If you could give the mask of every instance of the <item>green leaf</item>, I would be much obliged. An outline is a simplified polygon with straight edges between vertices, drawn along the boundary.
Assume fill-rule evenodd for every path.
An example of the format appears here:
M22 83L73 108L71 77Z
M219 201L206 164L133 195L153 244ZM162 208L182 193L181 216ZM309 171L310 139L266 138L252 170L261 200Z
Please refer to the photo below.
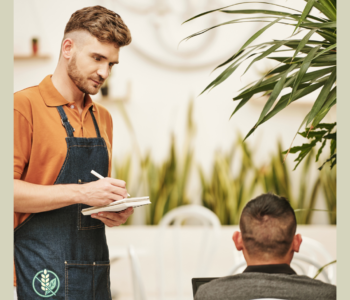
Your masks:
M308 126L315 117L322 107L327 98L332 87L335 82L336 78L336 69L334 69L329 78L326 82L316 100L309 114L308 121L307 119L306 126Z
M292 8L276 4L267 2L256 1L258 2L242 2L230 5L216 9L205 12L197 15L183 22L182 24L186 23L197 18L213 12L219 11L229 7L245 4L266 4L275 6L280 7L286 8L290 10L296 11L297 12L301 12L298 10L292 9Z
M320 56L324 53L329 51L337 47L337 44L336 43L332 45L323 50L318 53L317 54L315 57L316 58Z
M250 89L247 89L237 96L232 99L237 100L238 100L245 97L250 96L250 97L257 93L264 91L268 91L273 89L275 85L280 79L284 73L283 71L282 73L281 73L262 82L254 86ZM307 73L302 79L301 82L307 82L323 76L330 73L334 70L334 66L330 68L326 68L319 70ZM285 69L287 69L291 66L287 65L289 67Z
M331 147L330 145L331 154L332 156L335 152L336 148L336 140L334 139L332 140L331 141Z
M302 24L301 27L308 28L336 28L337 26L336 22L317 23L311 22L306 23L306 22Z
M316 158L316 163L319 159L320 154L321 156L322 151L326 144L326 140L324 140L322 144L317 153Z
M316 29L313 29L315 30L311 30L309 33L308 32L305 36L300 42L296 49L296 50L292 58L292 61L300 51L306 44L309 40L311 36L315 33Z
M304 144L301 146L297 146L290 149L290 153L295 153L300 152L298 156L295 160L297 163L294 168L293 170L297 170L296 169L301 162L310 152L316 144L316 141L313 141L309 144Z
M247 103L250 99L250 97L245 97L247 98L243 98L236 107L232 114L231 113L230 120L234 114Z
M311 131L307 130L307 131L299 133L299 134L305 138L309 138L310 139L314 138L319 141L323 138L324 135L328 134L328 131L320 130L322 131Z
M324 137L325 139L329 139L336 140L336 133L331 133L325 136Z
M315 58L314 57L313 62L332 62L337 60L337 55L335 54L330 54L328 55L324 55L320 57Z
M236 53L223 63L218 66L213 70L215 70L223 66L232 61L241 55L244 51L245 50L243 50L236 52Z
M334 104L335 106L336 100L336 87L334 87L328 96L328 97L325 103L321 109L317 114L314 119L312 123L312 126L314 129L325 116L329 111Z
M207 14L221 10L232 6L241 4L243 3L240 3L236 4L227 6L212 10L208 11L205 12L197 15L189 19L188 19L181 24L184 24L199 17L203 16Z
M317 125L314 129L325 129L329 131L329 132L333 130L333 129L336 125L338 123L334 122L336 123L321 123Z
M221 10L219 11L224 13L231 14L265 14L273 16L281 16L290 17L294 19L299 19L298 15L294 15L290 13L285 13L285 12L269 10L255 9L248 9L244 10Z
M336 66L336 62L327 62L325 63L313 63L312 62L311 67L323 67Z
M331 162L331 168L333 168L333 167L336 163L336 154L333 154L330 158L325 161L319 169L319 170L323 170L322 169L327 162Z
M325 40L333 44L335 44L337 41L337 36L333 34L326 32L318 30L318 31L315 32L321 36L321 37L325 38Z
M316 52L319 50L320 46L317 46L309 52L309 53L305 58L302 63L296 79L294 84L293 88L288 104L289 104L297 91L298 87L307 71L310 65L312 60L314 57Z
M325 268L328 266L337 262L337 260L335 260L325 265L319 269L313 278L314 279L316 279L318 276L323 270Z
M254 63L266 57L273 52L274 52L279 48L285 43L288 41L282 41L277 43L264 52L259 56L252 61L246 69L242 75L243 76Z
M264 118L259 125L259 126L267 121L286 107L287 105L290 94L285 94L287 95L282 96L278 103L275 106ZM293 98L292 102L306 95L311 93L319 88L324 84L322 82L304 88L297 92L294 99ZM245 137L244 140L245 140L254 132L257 127L254 126L248 133ZM305 119L302 124L306 122L307 115ZM300 129L299 127L298 132Z
M224 81L237 69L240 64L236 64L236 62L234 62L214 80L200 93L202 94L209 89L211 89L218 85Z
M57 283L55 282L57 281L55 277L54 279L51 280L49 284L49 288L52 292L55 288Z
M306 18L314 5L315 0L308 0L306 5L298 22L295 28L294 33L300 25L302 23L303 23Z
M263 33L269 28L282 19L284 18L282 16L281 18L277 18L269 24L261 29L248 39L245 43L240 49L239 51L245 48L249 45Z
M322 13L328 17L333 21L336 21L336 10L335 8L329 1L325 0L318 0L319 2L318 6L315 5Z
M293 65L286 71L285 71L281 78L277 83L274 88L260 115L259 119L256 125L257 126L258 126L270 109L281 92L284 87L287 75L297 66Z
M304 61L305 57L299 57L295 59L294 58L293 62L291 57L269 57L269 59L275 60L283 63L290 64L301 63ZM331 62L335 62L336 60L336 55L332 54L332 55L323 56L316 58L315 57L312 61L312 63L322 63L327 62L326 66L327 64L331 65L330 61Z

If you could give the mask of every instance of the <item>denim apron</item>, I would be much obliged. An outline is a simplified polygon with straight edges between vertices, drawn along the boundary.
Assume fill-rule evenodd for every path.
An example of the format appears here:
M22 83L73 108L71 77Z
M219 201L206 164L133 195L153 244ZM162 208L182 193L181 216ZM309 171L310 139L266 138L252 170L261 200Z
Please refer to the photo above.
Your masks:
M83 204L75 204L62 208L45 212L33 214L15 229L14 239L15 245L15 263L17 279L17 292L19 300L43 299L88 300L111 300L110 283L110 268L108 247L106 242L105 225L99 220L81 214L81 210L90 206ZM94 170L104 177L108 176L108 168L109 164L108 153L105 141L100 135L100 131L91 108L89 109L96 131L97 138L78 138L73 135L74 130L68 120L63 108L57 107L63 125L67 133L66 141L67 145L67 153L64 163L54 184L82 184L97 180L90 172Z

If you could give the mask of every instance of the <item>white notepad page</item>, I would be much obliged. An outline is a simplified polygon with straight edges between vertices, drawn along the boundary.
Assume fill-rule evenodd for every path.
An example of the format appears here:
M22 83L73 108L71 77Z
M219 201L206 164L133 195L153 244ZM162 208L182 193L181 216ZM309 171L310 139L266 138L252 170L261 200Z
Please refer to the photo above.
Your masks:
M148 196L144 197L141 197L127 198L113 202L110 204L105 206L95 207L97 206L84 209L81 211L83 215L91 215L91 214L100 212L109 211L116 212L124 210L128 208L129 207L136 207L151 204L151 203Z

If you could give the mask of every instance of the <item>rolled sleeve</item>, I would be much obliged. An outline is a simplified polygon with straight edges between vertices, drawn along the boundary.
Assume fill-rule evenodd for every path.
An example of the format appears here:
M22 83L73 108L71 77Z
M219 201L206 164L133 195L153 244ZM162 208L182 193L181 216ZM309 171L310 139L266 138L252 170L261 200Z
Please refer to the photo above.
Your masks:
M18 110L14 110L14 179L20 179L29 161L30 156L31 152L32 140L32 135L33 133L31 124L28 121Z

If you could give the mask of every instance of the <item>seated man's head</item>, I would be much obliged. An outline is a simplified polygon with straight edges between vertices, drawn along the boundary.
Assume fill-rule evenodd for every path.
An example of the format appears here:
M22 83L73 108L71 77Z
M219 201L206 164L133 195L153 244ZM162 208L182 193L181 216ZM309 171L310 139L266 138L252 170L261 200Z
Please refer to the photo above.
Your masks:
M238 251L242 250L248 265L271 264L281 264L283 263L290 264L293 257L294 252L298 252L302 240L300 235L295 235L296 229L296 220L294 212L288 201L284 197L280 197L271 193L267 193L259 196L247 203L242 212L240 220L240 228L241 232L236 231L232 237Z

